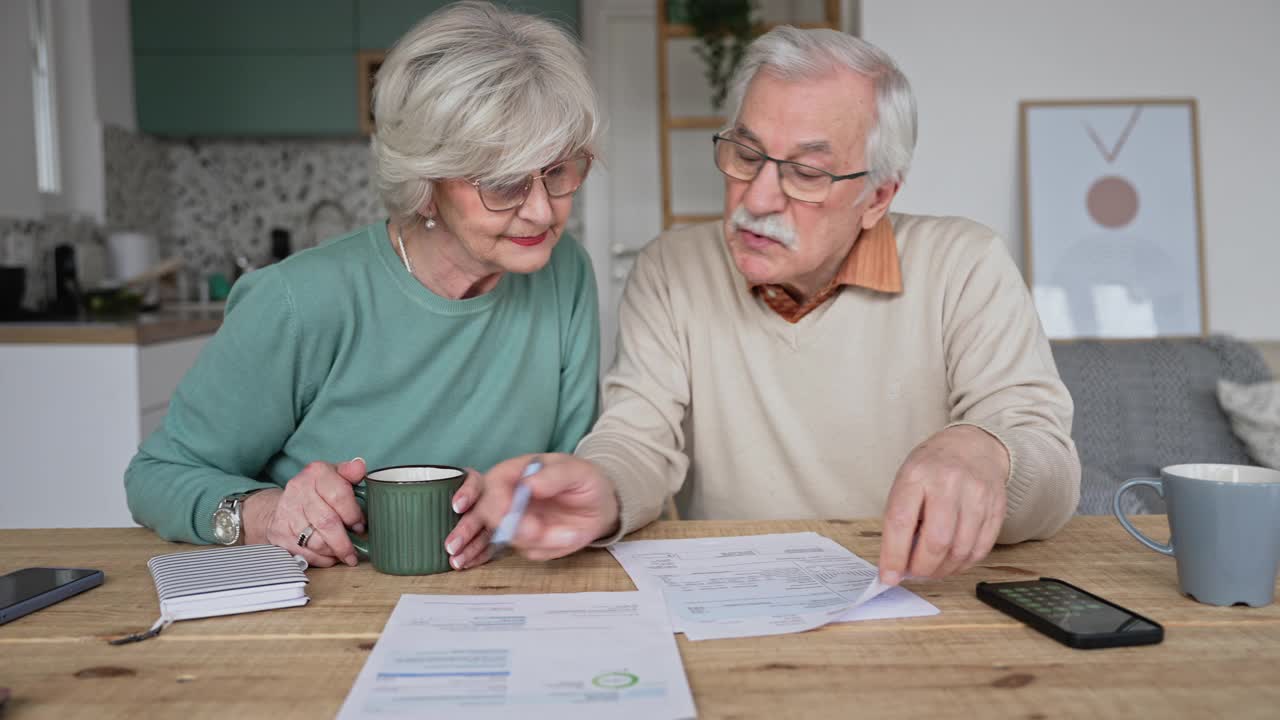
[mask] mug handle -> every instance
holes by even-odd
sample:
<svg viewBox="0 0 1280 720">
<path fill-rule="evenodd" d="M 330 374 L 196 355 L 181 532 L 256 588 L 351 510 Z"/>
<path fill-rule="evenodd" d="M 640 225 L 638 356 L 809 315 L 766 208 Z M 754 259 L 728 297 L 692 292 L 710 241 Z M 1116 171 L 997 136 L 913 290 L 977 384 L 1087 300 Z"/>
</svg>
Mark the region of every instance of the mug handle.
<svg viewBox="0 0 1280 720">
<path fill-rule="evenodd" d="M 347 533 L 359 557 L 363 559 L 370 559 L 369 549 L 367 536 L 362 538 L 348 529 Z M 353 486 L 355 497 L 366 517 L 366 531 L 368 531 L 367 486 L 363 483 Z"/>
<path fill-rule="evenodd" d="M 1115 494 L 1113 502 L 1113 513 L 1127 532 L 1144 545 L 1162 554 L 1173 556 L 1174 550 L 1171 544 L 1164 544 L 1153 541 L 1136 528 L 1132 524 L 1122 510 L 1121 501 L 1124 494 L 1129 490 L 1143 485 L 1152 487 L 1163 498 L 1163 484 L 1159 478 L 1135 478 L 1123 483 Z"/>
</svg>

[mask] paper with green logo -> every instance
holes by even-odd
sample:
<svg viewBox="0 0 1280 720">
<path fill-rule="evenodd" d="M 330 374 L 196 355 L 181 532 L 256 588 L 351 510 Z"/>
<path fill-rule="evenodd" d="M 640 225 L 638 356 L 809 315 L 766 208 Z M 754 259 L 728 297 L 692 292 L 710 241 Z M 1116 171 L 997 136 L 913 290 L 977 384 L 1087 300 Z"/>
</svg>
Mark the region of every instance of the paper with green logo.
<svg viewBox="0 0 1280 720">
<path fill-rule="evenodd" d="M 338 718 L 445 717 L 455 720 L 506 718 L 570 720 L 607 717 L 613 720 L 695 718 L 695 708 L 663 600 L 659 594 L 643 591 L 519 595 L 447 596 L 433 595 L 402 595 L 340 712 Z"/>
</svg>

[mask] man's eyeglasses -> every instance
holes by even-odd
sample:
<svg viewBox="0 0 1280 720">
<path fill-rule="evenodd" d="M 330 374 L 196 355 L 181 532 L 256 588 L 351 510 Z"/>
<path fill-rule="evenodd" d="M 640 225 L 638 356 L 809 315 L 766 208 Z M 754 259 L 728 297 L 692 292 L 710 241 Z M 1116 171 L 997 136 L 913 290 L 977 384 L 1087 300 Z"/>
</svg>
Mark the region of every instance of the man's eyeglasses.
<svg viewBox="0 0 1280 720">
<path fill-rule="evenodd" d="M 585 153 L 544 168 L 540 174 L 529 176 L 520 181 L 504 185 L 486 185 L 474 180 L 469 182 L 475 187 L 484 206 L 490 211 L 501 212 L 514 209 L 523 205 L 531 191 L 534 182 L 541 179 L 549 197 L 556 198 L 572 194 L 581 186 L 590 169 L 593 158 L 592 153 Z"/>
<path fill-rule="evenodd" d="M 835 175 L 824 170 L 799 163 L 771 157 L 749 146 L 717 134 L 713 136 L 716 166 L 724 175 L 737 180 L 749 182 L 753 181 L 767 162 L 774 162 L 778 165 L 780 187 L 785 195 L 795 200 L 808 203 L 820 203 L 826 201 L 834 182 L 859 178 L 868 175 L 868 171 L 842 175 Z"/>
</svg>

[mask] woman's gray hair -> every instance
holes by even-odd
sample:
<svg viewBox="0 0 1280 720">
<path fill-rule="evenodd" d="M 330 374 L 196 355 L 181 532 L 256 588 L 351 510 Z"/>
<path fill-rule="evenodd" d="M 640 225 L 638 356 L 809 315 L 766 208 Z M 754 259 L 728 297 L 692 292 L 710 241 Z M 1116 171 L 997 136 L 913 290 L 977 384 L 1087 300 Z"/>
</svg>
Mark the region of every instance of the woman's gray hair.
<svg viewBox="0 0 1280 720">
<path fill-rule="evenodd" d="M 910 166 L 917 136 L 916 105 L 908 80 L 888 54 L 870 43 L 845 33 L 829 29 L 800 29 L 790 26 L 780 26 L 758 38 L 750 45 L 731 82 L 731 117 L 737 119 L 747 87 L 759 71 L 766 70 L 788 80 L 821 77 L 834 69 L 845 68 L 872 79 L 876 98 L 875 117 L 868 133 L 865 151 L 869 174 L 867 187 L 870 191 L 888 181 L 903 182 Z"/>
<path fill-rule="evenodd" d="M 545 19 L 499 9 L 489 2 L 456 2 L 428 16 L 401 38 L 388 53 L 377 74 L 373 97 L 375 129 L 372 145 L 377 188 L 390 214 L 397 220 L 411 219 L 430 198 L 432 181 L 463 177 L 493 184 L 511 183 L 570 154 L 590 147 L 597 136 L 600 113 L 581 50 L 565 29 Z"/>
</svg>

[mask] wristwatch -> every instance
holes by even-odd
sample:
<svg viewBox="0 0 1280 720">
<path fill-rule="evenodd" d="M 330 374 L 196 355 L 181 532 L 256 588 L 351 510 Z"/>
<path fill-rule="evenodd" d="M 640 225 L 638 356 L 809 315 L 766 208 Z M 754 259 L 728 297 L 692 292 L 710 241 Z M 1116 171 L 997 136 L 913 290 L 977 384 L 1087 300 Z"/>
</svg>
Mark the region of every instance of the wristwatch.
<svg viewBox="0 0 1280 720">
<path fill-rule="evenodd" d="M 260 490 L 254 490 L 236 493 L 227 496 L 222 499 L 212 515 L 212 530 L 216 542 L 223 545 L 244 545 L 243 520 L 243 503 L 248 496 Z"/>
</svg>

